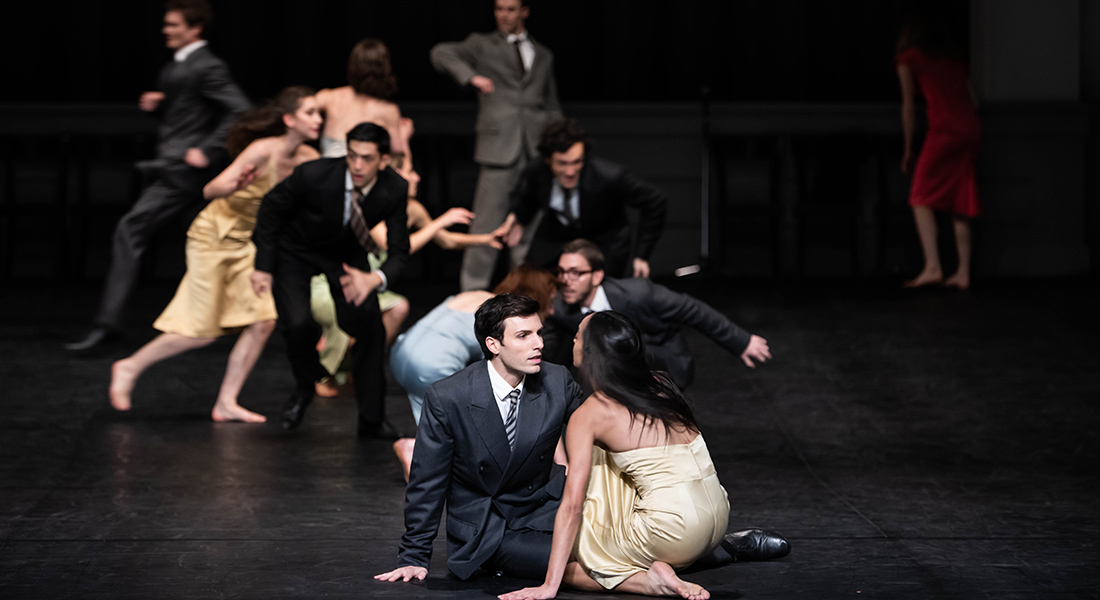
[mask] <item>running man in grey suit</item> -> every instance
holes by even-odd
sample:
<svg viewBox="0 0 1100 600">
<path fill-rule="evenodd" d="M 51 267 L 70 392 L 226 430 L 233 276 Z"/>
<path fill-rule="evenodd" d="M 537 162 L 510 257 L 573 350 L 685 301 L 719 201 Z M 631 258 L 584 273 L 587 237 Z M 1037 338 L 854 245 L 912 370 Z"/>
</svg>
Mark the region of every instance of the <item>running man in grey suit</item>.
<svg viewBox="0 0 1100 600">
<path fill-rule="evenodd" d="M 486 300 L 475 314 L 475 333 L 487 358 L 431 386 L 427 393 L 417 435 L 405 505 L 405 530 L 398 556 L 398 569 L 374 577 L 386 581 L 425 579 L 444 504 L 447 511 L 448 569 L 460 579 L 469 579 L 479 567 L 534 580 L 543 577 L 549 556 L 554 521 L 565 481 L 564 450 L 560 442 L 563 425 L 584 399 L 581 390 L 564 367 L 541 361 L 542 340 L 538 301 L 507 293 Z M 517 402 L 510 399 L 518 391 Z"/>
<path fill-rule="evenodd" d="M 553 55 L 546 47 L 533 40 L 524 27 L 530 10 L 521 0 L 495 0 L 494 12 L 498 30 L 490 33 L 473 33 L 461 42 L 439 43 L 430 52 L 431 63 L 438 71 L 450 75 L 459 85 L 468 85 L 478 90 L 479 106 L 476 129 L 475 161 L 481 166 L 473 204 L 474 219 L 470 226 L 469 233 L 489 233 L 503 222 L 508 212 L 509 196 L 523 170 L 535 152 L 544 125 L 561 117 L 553 69 Z M 499 250 L 485 246 L 469 248 L 465 251 L 460 282 L 462 290 L 489 289 Z"/>
<path fill-rule="evenodd" d="M 171 0 L 166 2 L 163 29 L 166 47 L 174 51 L 173 60 L 162 69 L 158 81 L 158 91 L 147 91 L 139 98 L 139 108 L 160 116 L 158 158 L 144 164 L 143 169 L 157 177 L 117 226 L 113 238 L 111 263 L 100 305 L 91 331 L 83 340 L 65 345 L 68 350 L 79 352 L 101 346 L 116 337 L 125 306 L 139 273 L 140 261 L 153 235 L 202 199 L 202 186 L 221 170 L 227 158 L 223 145 L 227 129 L 249 106 L 249 101 L 233 81 L 226 64 L 209 50 L 203 36 L 213 17 L 207 0 Z"/>
</svg>

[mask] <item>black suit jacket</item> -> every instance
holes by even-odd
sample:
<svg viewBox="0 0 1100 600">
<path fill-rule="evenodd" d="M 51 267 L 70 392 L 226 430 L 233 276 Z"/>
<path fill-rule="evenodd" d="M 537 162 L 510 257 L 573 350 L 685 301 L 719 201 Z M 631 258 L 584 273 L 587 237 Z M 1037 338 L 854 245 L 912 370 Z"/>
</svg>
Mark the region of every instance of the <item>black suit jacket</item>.
<svg viewBox="0 0 1100 600">
<path fill-rule="evenodd" d="M 255 269 L 275 273 L 279 247 L 301 254 L 307 254 L 329 264 L 345 262 L 364 271 L 370 270 L 366 251 L 359 243 L 350 227 L 343 222 L 347 165 L 345 158 L 329 158 L 307 162 L 297 167 L 289 177 L 270 191 L 262 200 L 253 237 L 256 248 Z M 360 203 L 369 228 L 384 220 L 388 230 L 388 257 L 380 268 L 391 285 L 399 275 L 408 261 L 409 251 L 406 210 L 408 186 L 406 181 L 390 169 L 382 169 L 373 188 Z"/>
<path fill-rule="evenodd" d="M 623 314 L 635 322 L 643 333 L 652 368 L 669 372 L 679 387 L 687 387 L 693 381 L 694 360 L 680 331 L 680 326 L 690 326 L 738 357 L 748 345 L 751 334 L 702 301 L 642 278 L 623 279 L 605 278 L 602 285 L 612 309 Z M 565 305 L 560 296 L 555 299 L 555 312 L 547 321 L 558 330 L 549 336 L 555 347 L 548 352 L 544 350 L 544 356 L 559 357 L 565 344 L 576 333 L 583 316 L 578 305 Z"/>
<path fill-rule="evenodd" d="M 158 108 L 160 118 L 158 152 L 160 159 L 181 160 L 189 148 L 198 147 L 214 163 L 225 156 L 224 143 L 227 130 L 250 106 L 249 101 L 233 80 L 225 63 L 211 52 L 207 45 L 194 51 L 183 62 L 170 61 L 162 70 L 158 79 L 158 89 L 166 95 Z"/>
<path fill-rule="evenodd" d="M 466 580 L 499 546 L 506 528 L 551 532 L 564 485 L 564 468 L 552 461 L 564 424 L 583 399 L 582 392 L 565 367 L 544 362 L 539 374 L 527 375 L 519 406 L 515 451 L 510 450 L 484 359 L 429 387 L 417 435 L 405 505 L 405 531 L 399 551 L 399 566 L 428 566 L 443 507 L 447 505 L 448 568 L 457 576 Z"/>
<path fill-rule="evenodd" d="M 655 187 L 635 177 L 621 165 L 592 156 L 587 156 L 579 181 L 579 219 L 572 225 L 563 225 L 549 208 L 549 204 L 553 181 L 553 174 L 545 160 L 535 161 L 525 170 L 513 194 L 511 208 L 520 224 L 528 225 L 541 208 L 547 211 L 535 235 L 557 246 L 577 238 L 586 238 L 599 246 L 606 256 L 625 254 L 625 259 L 632 258 L 630 251 L 631 236 L 626 208 L 631 207 L 639 211 L 637 242 L 633 257 L 649 259 L 663 230 L 667 209 L 667 198 Z"/>
</svg>

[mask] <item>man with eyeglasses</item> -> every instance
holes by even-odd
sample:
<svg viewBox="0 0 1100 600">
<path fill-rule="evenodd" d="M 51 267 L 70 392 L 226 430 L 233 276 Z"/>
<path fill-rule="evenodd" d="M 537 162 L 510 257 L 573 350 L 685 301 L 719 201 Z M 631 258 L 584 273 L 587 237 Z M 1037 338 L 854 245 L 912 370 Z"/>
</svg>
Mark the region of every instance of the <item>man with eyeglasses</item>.
<svg viewBox="0 0 1100 600">
<path fill-rule="evenodd" d="M 526 230 L 534 229 L 526 256 L 526 262 L 552 268 L 563 243 L 580 238 L 591 240 L 604 254 L 606 272 L 612 276 L 648 277 L 650 273 L 649 259 L 664 229 L 668 200 L 660 190 L 634 176 L 622 166 L 589 154 L 587 135 L 574 119 L 566 119 L 552 123 L 543 131 L 538 149 L 543 160 L 534 162 L 524 171 L 512 196 L 511 212 L 496 233 L 512 248 L 519 244 Z M 632 243 L 635 236 L 627 215 L 628 207 L 638 212 L 636 243 Z M 540 210 L 544 213 L 540 222 L 535 220 Z"/>
<path fill-rule="evenodd" d="M 569 343 L 586 313 L 613 309 L 633 320 L 644 333 L 647 355 L 651 368 L 668 372 L 681 389 L 688 387 L 694 379 L 694 358 L 679 330 L 679 326 L 690 326 L 741 359 L 748 368 L 755 368 L 754 361 L 762 363 L 772 358 L 766 339 L 744 330 L 706 303 L 643 278 L 618 279 L 605 276 L 603 254 L 597 246 L 588 240 L 578 239 L 563 245 L 558 262 L 558 276 L 563 284 L 555 301 L 555 311 L 547 320 L 553 331 L 547 334 L 544 355 L 554 363 L 564 347 L 568 351 Z"/>
</svg>

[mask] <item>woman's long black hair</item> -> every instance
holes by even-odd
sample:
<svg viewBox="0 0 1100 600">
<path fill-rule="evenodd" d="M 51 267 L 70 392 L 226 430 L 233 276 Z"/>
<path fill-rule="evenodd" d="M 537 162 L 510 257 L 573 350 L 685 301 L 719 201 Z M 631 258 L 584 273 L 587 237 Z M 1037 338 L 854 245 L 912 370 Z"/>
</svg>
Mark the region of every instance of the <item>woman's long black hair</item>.
<svg viewBox="0 0 1100 600">
<path fill-rule="evenodd" d="M 584 332 L 581 370 L 595 390 L 624 405 L 633 419 L 639 415 L 643 415 L 643 427 L 659 420 L 664 426 L 667 434 L 674 425 L 698 430 L 691 406 L 668 374 L 662 371 L 651 371 L 646 359 L 645 343 L 638 327 L 624 315 L 613 311 L 597 312 L 591 316 Z"/>
</svg>

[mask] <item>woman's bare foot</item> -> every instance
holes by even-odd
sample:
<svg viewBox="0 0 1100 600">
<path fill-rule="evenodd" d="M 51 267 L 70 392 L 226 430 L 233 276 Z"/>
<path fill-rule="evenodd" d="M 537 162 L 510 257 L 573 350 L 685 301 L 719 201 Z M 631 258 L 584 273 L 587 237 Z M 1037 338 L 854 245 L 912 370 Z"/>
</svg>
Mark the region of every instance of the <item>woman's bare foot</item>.
<svg viewBox="0 0 1100 600">
<path fill-rule="evenodd" d="M 267 420 L 265 416 L 248 410 L 235 403 L 231 404 L 218 402 L 212 410 L 211 415 L 212 420 L 216 422 L 221 422 L 236 421 L 248 423 L 263 423 Z"/>
<path fill-rule="evenodd" d="M 907 281 L 903 284 L 905 288 L 915 288 L 939 283 L 943 280 L 942 269 L 929 269 L 925 268 L 915 278 Z"/>
<path fill-rule="evenodd" d="M 317 396 L 322 397 L 329 398 L 338 396 L 339 392 L 338 386 L 334 377 L 328 377 L 315 384 L 315 392 Z"/>
<path fill-rule="evenodd" d="M 131 394 L 136 381 L 135 365 L 128 359 L 122 359 L 113 363 L 111 370 L 111 381 L 109 387 L 110 404 L 116 411 L 129 411 L 131 407 Z"/>
<path fill-rule="evenodd" d="M 672 568 L 667 562 L 655 561 L 647 572 L 647 583 L 652 592 L 648 595 L 661 596 L 678 596 L 690 600 L 706 600 L 710 598 L 709 592 L 699 585 L 684 581 L 678 577 Z"/>
<path fill-rule="evenodd" d="M 960 290 L 967 290 L 970 286 L 970 279 L 968 274 L 956 272 L 955 274 L 951 276 L 943 282 L 943 285 L 947 287 L 954 287 Z"/>
<path fill-rule="evenodd" d="M 410 468 L 415 444 L 415 438 L 401 438 L 394 442 L 393 449 L 403 467 L 405 482 L 409 481 Z"/>
</svg>

